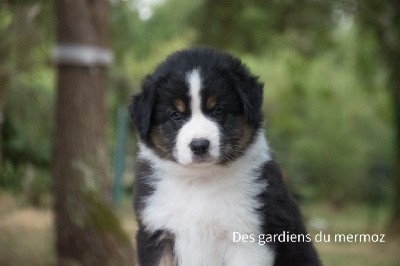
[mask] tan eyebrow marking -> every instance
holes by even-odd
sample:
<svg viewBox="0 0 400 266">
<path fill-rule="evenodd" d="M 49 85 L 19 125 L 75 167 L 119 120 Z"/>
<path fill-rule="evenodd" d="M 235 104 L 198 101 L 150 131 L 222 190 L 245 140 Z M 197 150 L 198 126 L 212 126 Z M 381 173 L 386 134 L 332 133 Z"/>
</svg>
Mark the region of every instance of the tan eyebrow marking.
<svg viewBox="0 0 400 266">
<path fill-rule="evenodd" d="M 186 106 L 184 102 L 180 99 L 176 99 L 174 103 L 177 110 L 182 113 L 185 112 L 186 108 Z"/>
<path fill-rule="evenodd" d="M 208 98 L 206 102 L 206 105 L 207 109 L 213 109 L 217 104 L 217 100 L 215 96 L 212 96 Z"/>
</svg>

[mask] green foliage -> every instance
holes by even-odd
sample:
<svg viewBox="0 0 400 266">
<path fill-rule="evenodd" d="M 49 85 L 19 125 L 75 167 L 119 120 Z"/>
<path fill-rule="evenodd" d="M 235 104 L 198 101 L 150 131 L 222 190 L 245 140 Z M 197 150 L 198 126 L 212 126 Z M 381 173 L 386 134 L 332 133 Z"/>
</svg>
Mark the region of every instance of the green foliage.
<svg viewBox="0 0 400 266">
<path fill-rule="evenodd" d="M 127 59 L 131 58 L 137 61 L 150 59 L 158 51 L 163 50 L 166 42 L 172 39 L 181 37 L 191 30 L 186 23 L 191 10 L 198 6 L 198 1 L 173 0 L 169 0 L 166 4 L 153 6 L 153 15 L 145 21 L 140 18 L 138 9 L 135 5 L 135 1 L 116 1 L 112 6 L 112 35 L 113 47 L 116 54 L 117 64 Z"/>
<path fill-rule="evenodd" d="M 22 193 L 26 203 L 38 207 L 44 206 L 48 203 L 47 201 L 48 195 L 51 189 L 51 180 L 48 167 L 38 167 L 31 164 L 13 163 L 8 159 L 2 163 L 2 170 L 0 173 L 0 188 L 8 190 L 17 193 Z"/>
<path fill-rule="evenodd" d="M 192 24 L 198 29 L 197 42 L 203 44 L 208 44 L 225 49 L 233 49 L 248 52 L 259 53 L 264 51 L 279 43 L 278 41 L 282 39 L 286 40 L 294 47 L 308 53 L 314 51 L 322 43 L 329 42 L 329 31 L 333 26 L 333 22 L 331 18 L 332 2 L 302 0 L 298 1 L 289 0 L 277 1 L 270 1 L 256 0 L 248 1 L 238 0 L 234 1 L 226 0 L 221 1 L 205 0 L 200 7 L 193 15 Z"/>
<path fill-rule="evenodd" d="M 49 166 L 51 161 L 52 129 L 53 131 L 53 94 L 51 87 L 53 80 L 53 72 L 44 70 L 39 72 L 30 74 L 25 76 L 20 75 L 19 80 L 15 81 L 9 89 L 7 94 L 5 108 L 4 112 L 6 117 L 3 132 L 3 153 L 5 157 L 11 160 L 15 163 L 28 162 L 43 166 Z"/>
<path fill-rule="evenodd" d="M 19 192 L 22 190 L 22 182 L 25 170 L 25 167 L 22 165 L 16 165 L 18 166 L 13 165 L 13 163 L 8 160 L 7 160 L 2 163 L 2 167 L 0 173 L 0 187 L 10 190 L 10 191 Z"/>
<path fill-rule="evenodd" d="M 2 5 L 0 9 L 0 105 L 4 114 L 4 121 L 1 132 L 2 161 L 0 176 L 0 187 L 17 192 L 23 192 L 24 196 L 28 202 L 34 205 L 41 205 L 43 196 L 50 191 L 50 180 L 49 169 L 51 161 L 51 142 L 53 114 L 53 96 L 52 89 L 54 81 L 53 71 L 48 65 L 52 33 L 51 1 L 46 0 L 39 3 L 35 1 L 16 1 L 9 5 Z"/>
<path fill-rule="evenodd" d="M 354 30 L 337 37 L 334 49 L 327 50 L 314 57 L 307 57 L 287 46 L 272 51 L 261 58 L 248 56 L 247 61 L 266 84 L 265 95 L 268 131 L 271 142 L 295 189 L 300 190 L 310 184 L 317 188 L 319 196 L 334 202 L 342 202 L 349 199 L 365 199 L 369 196 L 367 188 L 373 179 L 371 169 L 377 164 L 388 169 L 391 161 L 392 133 L 394 129 L 390 126 L 391 114 L 389 100 L 385 86 L 384 70 L 378 62 L 367 57 L 376 50 L 371 39 L 364 39 L 370 46 L 360 45 Z M 367 59 L 373 61 L 363 68 L 364 74 L 360 74 L 360 61 Z"/>
<path fill-rule="evenodd" d="M 51 191 L 52 183 L 50 174 L 48 168 L 37 168 L 32 165 L 28 165 L 25 173 L 23 186 L 25 200 L 31 205 L 37 207 L 41 207 L 49 205 L 48 197 Z"/>
<path fill-rule="evenodd" d="M 393 115 L 387 90 L 388 67 L 382 62 L 379 38 L 366 26 L 377 27 L 376 18 L 380 14 L 385 14 L 385 4 L 359 3 L 359 16 L 353 1 L 262 1 L 219 1 L 205 0 L 201 1 L 171 0 L 152 6 L 152 16 L 144 20 L 140 16 L 138 6 L 140 1 L 111 0 L 111 44 L 115 54 L 115 63 L 110 70 L 110 80 L 107 100 L 110 108 L 109 125 L 109 141 L 113 144 L 116 111 L 119 106 L 128 104 L 130 95 L 139 91 L 141 79 L 171 52 L 197 44 L 211 45 L 231 51 L 243 59 L 265 84 L 265 110 L 268 137 L 295 190 L 300 193 L 316 196 L 337 202 L 367 198 L 374 185 L 374 168 L 389 169 L 393 158 L 393 128 L 391 124 Z M 27 162 L 38 168 L 49 171 L 51 159 L 54 74 L 47 64 L 54 36 L 50 1 L 36 1 L 32 0 L 0 10 L 0 55 L 3 60 L 0 64 L 0 70 L 7 69 L 8 85 L 5 108 L 6 119 L 2 134 L 3 155 L 6 159 L 3 165 L 1 184 L 21 184 Z M 38 179 L 39 187 L 49 187 Z M 46 180 L 48 175 L 38 174 Z M 28 13 L 37 15 L 29 17 Z"/>
<path fill-rule="evenodd" d="M 114 16 L 121 16 L 113 24 L 116 29 L 114 38 L 117 55 L 117 63 L 113 70 L 115 96 L 122 87 L 130 87 L 129 91 L 137 91 L 141 79 L 170 52 L 195 43 L 208 44 L 233 51 L 245 60 L 266 84 L 265 95 L 265 108 L 269 139 L 295 190 L 301 193 L 313 191 L 312 197 L 318 196 L 334 202 L 368 198 L 374 178 L 371 170 L 375 167 L 390 168 L 393 129 L 390 125 L 392 115 L 386 88 L 386 71 L 380 60 L 374 36 L 368 35 L 358 36 L 357 24 L 351 26 L 352 6 L 341 2 L 326 3 L 311 1 L 296 2 L 292 1 L 203 1 L 186 4 L 179 0 L 173 0 L 155 8 L 153 17 L 143 22 L 134 9 L 126 8 L 127 2 L 114 7 Z M 123 99 L 127 93 L 123 93 L 114 100 Z M 185 25 L 190 22 L 194 29 Z M 388 185 L 384 179 L 384 186 Z"/>
</svg>

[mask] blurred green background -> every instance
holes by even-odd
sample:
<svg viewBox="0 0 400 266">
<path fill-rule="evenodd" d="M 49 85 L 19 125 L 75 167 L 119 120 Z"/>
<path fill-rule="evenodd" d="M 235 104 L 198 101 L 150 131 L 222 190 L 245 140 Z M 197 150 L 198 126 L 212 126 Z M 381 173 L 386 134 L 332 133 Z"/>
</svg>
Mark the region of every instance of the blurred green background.
<svg viewBox="0 0 400 266">
<path fill-rule="evenodd" d="M 314 234 L 321 230 L 330 233 L 386 233 L 386 243 L 318 243 L 317 247 L 326 265 L 400 265 L 399 240 L 387 227 L 393 214 L 392 208 L 397 187 L 393 182 L 396 148 L 396 113 L 393 98 L 394 90 L 400 90 L 393 76 L 399 72 L 400 9 L 396 1 L 375 1 L 337 0 L 329 1 L 307 0 L 268 1 L 256 0 L 243 1 L 183 0 L 111 0 L 111 45 L 115 59 L 109 73 L 109 84 L 107 93 L 109 157 L 110 169 L 114 168 L 117 140 L 117 110 L 128 106 L 131 95 L 139 91 L 141 79 L 171 52 L 196 45 L 208 45 L 226 50 L 240 57 L 265 84 L 264 97 L 264 110 L 268 138 L 293 193 L 301 205 L 309 230 Z M 52 136 L 54 128 L 55 68 L 51 61 L 51 52 L 55 42 L 55 26 L 52 0 L 27 0 L 23 1 L 3 1 L 0 5 L 0 153 L 0 265 L 50 265 L 55 263 L 52 222 Z M 130 235 L 136 230 L 130 200 L 134 177 L 135 135 L 130 127 L 126 148 L 123 194 L 116 204 L 116 209 L 125 228 Z"/>
</svg>

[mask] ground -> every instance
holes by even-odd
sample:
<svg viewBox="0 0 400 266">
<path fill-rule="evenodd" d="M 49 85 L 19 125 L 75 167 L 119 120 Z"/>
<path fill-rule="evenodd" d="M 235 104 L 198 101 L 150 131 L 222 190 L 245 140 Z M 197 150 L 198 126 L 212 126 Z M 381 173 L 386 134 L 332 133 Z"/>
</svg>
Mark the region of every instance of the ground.
<svg viewBox="0 0 400 266">
<path fill-rule="evenodd" d="M 53 215 L 50 207 L 37 208 L 27 207 L 24 202 L 8 193 L 0 192 L 0 265 L 30 266 L 35 265 L 55 265 L 55 255 L 53 243 L 54 238 L 53 227 Z M 385 233 L 382 229 L 385 222 L 386 212 L 384 208 L 379 208 L 372 211 L 368 206 L 357 204 L 350 205 L 340 211 L 331 209 L 320 203 L 302 204 L 303 213 L 310 227 L 310 233 L 314 236 L 321 229 L 327 234 L 343 233 L 347 234 L 366 233 Z M 399 265 L 400 257 L 400 240 L 385 236 L 385 243 L 315 243 L 325 266 L 346 265 L 351 266 L 361 265 L 365 266 L 379 265 L 392 266 Z M 129 198 L 127 195 L 117 211 L 126 233 L 133 237 L 136 227 Z"/>
</svg>

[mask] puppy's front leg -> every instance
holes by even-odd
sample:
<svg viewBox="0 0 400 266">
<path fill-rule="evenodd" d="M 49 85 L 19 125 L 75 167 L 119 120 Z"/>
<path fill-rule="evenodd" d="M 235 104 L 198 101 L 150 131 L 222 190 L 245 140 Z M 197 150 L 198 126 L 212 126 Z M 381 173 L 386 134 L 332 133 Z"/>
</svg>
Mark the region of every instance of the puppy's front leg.
<svg viewBox="0 0 400 266">
<path fill-rule="evenodd" d="M 141 226 L 138 231 L 136 236 L 137 240 L 138 261 L 140 266 L 175 266 L 172 249 L 172 240 L 165 237 L 166 233 L 160 230 L 152 234 L 148 232 Z"/>
</svg>

